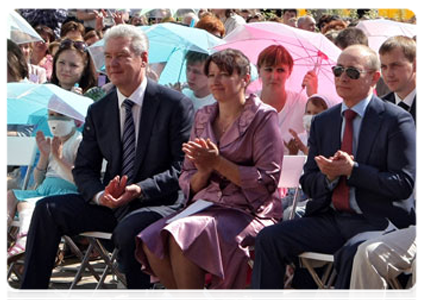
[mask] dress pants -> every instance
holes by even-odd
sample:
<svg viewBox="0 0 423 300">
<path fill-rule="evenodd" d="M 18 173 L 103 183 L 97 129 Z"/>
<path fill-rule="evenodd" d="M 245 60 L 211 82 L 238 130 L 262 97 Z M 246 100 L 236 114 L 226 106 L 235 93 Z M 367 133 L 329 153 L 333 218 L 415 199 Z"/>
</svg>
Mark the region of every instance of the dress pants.
<svg viewBox="0 0 423 300">
<path fill-rule="evenodd" d="M 135 236 L 146 227 L 160 217 L 157 213 L 149 212 L 144 212 L 142 217 L 138 215 L 139 220 L 134 223 L 131 229 L 130 218 L 118 223 L 112 209 L 88 203 L 78 193 L 58 196 L 47 197 L 37 202 L 33 215 L 27 239 L 26 254 L 23 279 L 21 289 L 47 289 L 48 287 L 59 243 L 62 235 L 75 235 L 87 231 L 96 231 L 113 232 L 113 241 L 121 253 L 118 254 L 123 271 L 127 271 L 126 277 L 131 288 L 145 288 L 149 286 L 149 277 L 144 275 L 140 270 L 140 264 L 135 260 L 134 251 L 129 248 L 135 249 Z M 132 238 L 120 234 L 123 232 L 128 233 L 135 232 Z M 137 267 L 133 263 L 138 265 L 138 272 L 132 270 Z M 144 219 L 144 214 L 150 216 Z"/>
<path fill-rule="evenodd" d="M 334 210 L 329 209 L 323 213 L 283 222 L 264 228 L 258 235 L 255 242 L 255 259 L 252 280 L 252 288 L 257 289 L 282 289 L 284 286 L 284 280 L 286 265 L 292 262 L 301 252 L 317 252 L 329 254 L 335 254 L 344 244 L 349 239 L 358 233 L 366 231 L 379 230 L 383 229 L 386 224 L 382 224 L 378 225 L 369 223 L 362 215 L 335 212 Z M 352 258 L 349 263 L 352 265 Z M 337 270 L 337 272 L 342 272 L 342 270 Z M 340 277 L 344 278 L 343 273 Z"/>
<path fill-rule="evenodd" d="M 369 240 L 360 245 L 355 256 L 352 271 L 350 289 L 388 289 L 388 280 L 396 277 L 404 271 L 408 271 L 414 266 L 415 267 L 417 247 L 416 246 L 416 226 L 410 226 L 410 227 L 392 232 L 377 238 Z M 415 276 L 413 276 L 413 281 L 415 280 Z"/>
</svg>

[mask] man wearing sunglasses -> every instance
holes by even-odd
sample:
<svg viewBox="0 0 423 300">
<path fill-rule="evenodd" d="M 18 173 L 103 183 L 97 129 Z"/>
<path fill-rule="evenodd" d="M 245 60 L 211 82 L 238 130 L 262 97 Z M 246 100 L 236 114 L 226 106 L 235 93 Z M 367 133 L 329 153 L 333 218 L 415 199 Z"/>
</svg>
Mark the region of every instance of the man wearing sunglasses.
<svg viewBox="0 0 423 300">
<path fill-rule="evenodd" d="M 387 289 L 390 285 L 388 283 L 402 273 L 406 272 L 410 269 L 415 267 L 416 259 L 416 229 L 413 224 L 410 227 L 403 229 L 371 239 L 360 245 L 355 256 L 352 272 L 351 283 L 350 287 L 358 289 Z M 395 36 L 386 40 L 379 49 L 379 54 L 381 62 L 381 72 L 384 80 L 389 88 L 392 92 L 384 96 L 383 100 L 394 103 L 409 112 L 413 117 L 416 122 L 416 42 L 411 38 L 404 36 Z M 415 280 L 415 270 L 413 270 L 413 276 L 412 281 L 414 286 Z"/>
<path fill-rule="evenodd" d="M 282 288 L 286 265 L 303 252 L 318 252 L 334 255 L 337 277 L 334 288 L 349 289 L 352 263 L 357 246 L 368 236 L 367 232 L 377 232 L 382 233 L 388 228 L 404 228 L 415 222 L 414 202 L 408 198 L 413 192 L 415 177 L 415 127 L 411 115 L 395 105 L 383 101 L 374 95 L 374 87 L 380 77 L 380 63 L 376 53 L 365 45 L 353 45 L 345 49 L 340 55 L 333 71 L 337 93 L 343 99 L 342 103 L 314 117 L 311 127 L 309 142 L 310 148 L 307 161 L 300 182 L 305 193 L 312 199 L 307 203 L 306 212 L 303 218 L 286 221 L 263 229 L 257 237 L 255 245 L 255 259 L 252 284 L 253 288 Z"/>
<path fill-rule="evenodd" d="M 82 139 L 73 170 L 74 179 L 80 193 L 49 197 L 40 200 L 34 212 L 28 235 L 24 274 L 21 289 L 47 289 L 61 235 L 74 235 L 88 231 L 111 232 L 113 245 L 118 251 L 117 257 L 120 271 L 126 275 L 127 287 L 133 289 L 150 288 L 150 276 L 141 272 L 141 266 L 135 258 L 135 236 L 146 227 L 160 218 L 173 212 L 185 201 L 180 195 L 178 180 L 184 155 L 181 145 L 188 140 L 193 119 L 193 107 L 190 99 L 178 92 L 157 84 L 146 77 L 146 69 L 148 62 L 148 40 L 145 34 L 131 25 L 118 25 L 111 28 L 104 36 L 106 71 L 114 87 L 106 96 L 89 107 Z M 104 177 L 100 176 L 103 162 L 107 162 Z"/>
</svg>

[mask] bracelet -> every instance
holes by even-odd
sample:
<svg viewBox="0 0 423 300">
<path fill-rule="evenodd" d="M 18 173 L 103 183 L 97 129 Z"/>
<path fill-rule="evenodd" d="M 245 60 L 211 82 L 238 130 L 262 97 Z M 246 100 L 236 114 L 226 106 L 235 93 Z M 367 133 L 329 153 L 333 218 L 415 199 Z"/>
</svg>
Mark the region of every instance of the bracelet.
<svg viewBox="0 0 423 300">
<path fill-rule="evenodd" d="M 46 170 L 41 169 L 37 166 L 35 166 L 35 169 L 39 171 L 39 172 L 46 173 L 47 170 L 45 169 Z"/>
</svg>

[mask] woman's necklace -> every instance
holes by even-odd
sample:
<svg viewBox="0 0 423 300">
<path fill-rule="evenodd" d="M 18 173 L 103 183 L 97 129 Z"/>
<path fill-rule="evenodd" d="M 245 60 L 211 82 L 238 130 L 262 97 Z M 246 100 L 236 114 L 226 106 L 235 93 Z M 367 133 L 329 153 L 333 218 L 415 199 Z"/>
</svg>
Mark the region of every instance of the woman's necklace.
<svg viewBox="0 0 423 300">
<path fill-rule="evenodd" d="M 222 120 L 219 116 L 219 120 L 217 123 L 218 130 L 221 134 L 222 135 L 229 129 L 234 122 L 239 116 L 241 114 L 242 110 L 241 109 L 233 118 L 229 118 Z"/>
<path fill-rule="evenodd" d="M 219 125 L 220 132 L 223 134 L 224 134 L 233 122 L 230 122 L 230 123 L 223 125 Z"/>
</svg>

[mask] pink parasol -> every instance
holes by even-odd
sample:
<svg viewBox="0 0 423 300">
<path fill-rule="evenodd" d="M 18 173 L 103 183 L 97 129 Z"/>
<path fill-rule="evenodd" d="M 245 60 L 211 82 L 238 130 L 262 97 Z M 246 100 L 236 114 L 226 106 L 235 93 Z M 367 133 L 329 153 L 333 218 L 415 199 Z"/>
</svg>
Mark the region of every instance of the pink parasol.
<svg viewBox="0 0 423 300">
<path fill-rule="evenodd" d="M 367 35 L 369 42 L 370 47 L 377 52 L 384 41 L 390 37 L 400 35 L 411 37 L 411 38 L 417 35 L 417 25 L 412 24 L 381 19 L 374 20 L 365 20 L 358 23 L 356 27 L 362 30 Z"/>
<path fill-rule="evenodd" d="M 226 43 L 212 48 L 218 51 L 229 48 L 237 49 L 241 51 L 249 58 L 252 63 L 256 64 L 260 52 L 270 45 L 282 45 L 289 51 L 293 58 L 294 62 L 293 71 L 286 84 L 287 89 L 298 92 L 304 88 L 301 85 L 304 77 L 308 71 L 314 70 L 318 77 L 318 85 L 319 94 L 325 95 L 330 101 L 330 106 L 340 102 L 341 100 L 337 94 L 334 83 L 334 77 L 332 73 L 331 67 L 335 65 L 341 50 L 323 35 L 319 33 L 315 33 L 291 27 L 280 23 L 272 22 L 259 22 L 242 25 L 238 27 L 224 38 Z M 260 80 L 257 80 L 249 86 L 249 92 L 254 92 L 261 89 L 261 85 Z"/>
</svg>

